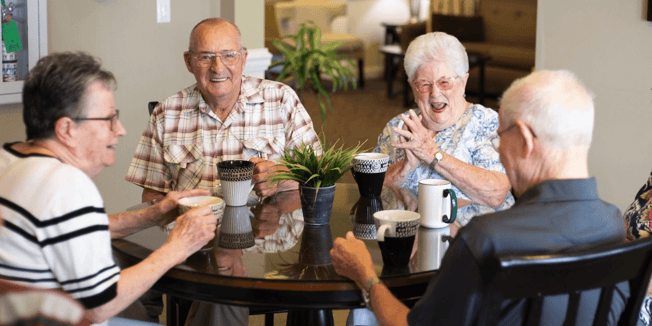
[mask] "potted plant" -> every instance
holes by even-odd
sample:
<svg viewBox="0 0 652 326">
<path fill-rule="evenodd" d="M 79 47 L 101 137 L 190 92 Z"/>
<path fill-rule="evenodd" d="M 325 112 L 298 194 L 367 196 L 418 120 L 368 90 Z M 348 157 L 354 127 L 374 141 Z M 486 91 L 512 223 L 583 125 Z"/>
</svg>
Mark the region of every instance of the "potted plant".
<svg viewBox="0 0 652 326">
<path fill-rule="evenodd" d="M 341 178 L 344 174 L 352 168 L 352 160 L 359 152 L 362 144 L 350 149 L 344 149 L 343 145 L 337 146 L 338 140 L 320 156 L 317 156 L 312 146 L 303 144 L 293 149 L 286 150 L 281 159 L 279 164 L 286 167 L 288 171 L 281 171 L 273 175 L 271 179 L 272 183 L 288 180 L 298 181 L 302 208 L 305 223 L 309 225 L 324 225 L 329 223 L 335 189 L 335 182 Z"/>
<path fill-rule="evenodd" d="M 278 61 L 274 61 L 270 67 L 284 66 L 276 80 L 281 81 L 290 75 L 296 80 L 299 97 L 309 81 L 317 95 L 323 124 L 326 118 L 326 103 L 332 112 L 331 97 L 321 84 L 321 74 L 327 74 L 332 80 L 332 93 L 341 88 L 347 91 L 349 81 L 354 89 L 358 88 L 354 73 L 346 66 L 342 64 L 341 60 L 346 60 L 351 66 L 355 66 L 350 59 L 336 52 L 336 49 L 343 45 L 343 41 L 332 42 L 321 45 L 321 29 L 309 20 L 310 26 L 303 23 L 296 35 L 288 35 L 282 39 L 288 39 L 287 42 L 272 40 L 273 45 L 280 51 L 284 58 Z"/>
</svg>

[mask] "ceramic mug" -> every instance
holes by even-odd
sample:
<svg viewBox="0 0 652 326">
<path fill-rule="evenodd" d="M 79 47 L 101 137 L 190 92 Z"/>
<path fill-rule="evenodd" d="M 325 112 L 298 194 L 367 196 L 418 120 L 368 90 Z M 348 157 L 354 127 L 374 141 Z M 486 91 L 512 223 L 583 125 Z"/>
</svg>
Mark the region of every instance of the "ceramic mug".
<svg viewBox="0 0 652 326">
<path fill-rule="evenodd" d="M 221 182 L 224 200 L 227 206 L 241 206 L 246 205 L 250 193 L 254 186 L 252 183 L 253 171 L 255 164 L 252 162 L 241 160 L 228 160 L 217 163 L 218 174 Z"/>
<path fill-rule="evenodd" d="M 179 200 L 178 209 L 179 215 L 185 214 L 188 211 L 194 207 L 206 205 L 209 205 L 217 221 L 218 226 L 221 221 L 223 215 L 225 203 L 221 198 L 212 196 L 194 196 L 192 197 L 186 197 Z M 169 234 L 174 227 L 175 223 L 174 221 L 163 227 L 164 231 Z M 202 246 L 202 250 L 211 249 L 213 246 L 213 239 L 208 244 L 203 247 Z"/>
<path fill-rule="evenodd" d="M 382 191 L 383 184 L 386 172 L 389 165 L 389 155 L 382 153 L 362 153 L 355 156 L 352 161 L 352 164 L 355 164 L 351 170 L 354 178 L 358 186 L 361 196 L 380 196 Z"/>
<path fill-rule="evenodd" d="M 403 266 L 408 264 L 419 225 L 420 214 L 415 212 L 402 210 L 385 210 L 374 213 L 374 218 L 377 231 L 377 240 L 380 247 L 384 265 L 397 266 Z"/>
<path fill-rule="evenodd" d="M 451 188 L 451 184 L 448 180 L 434 179 L 426 179 L 419 181 L 418 192 L 418 211 L 421 215 L 421 225 L 430 228 L 440 228 L 445 227 L 454 222 L 457 214 L 457 200 L 455 192 Z"/>
</svg>

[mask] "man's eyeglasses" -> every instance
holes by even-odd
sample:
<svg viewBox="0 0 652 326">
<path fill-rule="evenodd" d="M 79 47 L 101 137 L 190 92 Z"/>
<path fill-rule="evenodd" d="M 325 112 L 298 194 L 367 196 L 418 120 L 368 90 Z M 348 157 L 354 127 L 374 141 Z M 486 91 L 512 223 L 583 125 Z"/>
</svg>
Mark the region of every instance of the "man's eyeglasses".
<svg viewBox="0 0 652 326">
<path fill-rule="evenodd" d="M 82 121 L 86 120 L 95 121 L 110 121 L 111 123 L 111 131 L 114 131 L 119 120 L 119 110 L 116 110 L 114 114 L 108 117 L 100 118 L 72 118 L 72 120 L 77 121 Z"/>
<path fill-rule="evenodd" d="M 238 63 L 240 58 L 246 50 L 245 46 L 239 51 L 223 51 L 219 53 L 209 53 L 207 52 L 197 53 L 190 51 L 189 52 L 193 54 L 195 61 L 199 66 L 204 67 L 212 66 L 215 62 L 216 58 L 219 57 L 221 61 L 224 65 L 230 66 L 234 65 Z"/>
<path fill-rule="evenodd" d="M 442 77 L 436 81 L 437 88 L 441 90 L 449 90 L 453 88 L 453 84 L 456 79 L 459 79 L 459 77 Z M 433 88 L 434 83 L 427 81 L 415 82 L 415 86 L 419 92 L 424 93 L 430 93 Z"/>
<path fill-rule="evenodd" d="M 496 134 L 498 135 L 497 136 L 491 139 L 492 146 L 493 146 L 495 150 L 498 150 L 500 145 L 500 138 L 502 134 L 503 134 L 515 126 L 516 126 L 516 124 L 512 124 L 512 125 L 501 132 Z"/>
</svg>

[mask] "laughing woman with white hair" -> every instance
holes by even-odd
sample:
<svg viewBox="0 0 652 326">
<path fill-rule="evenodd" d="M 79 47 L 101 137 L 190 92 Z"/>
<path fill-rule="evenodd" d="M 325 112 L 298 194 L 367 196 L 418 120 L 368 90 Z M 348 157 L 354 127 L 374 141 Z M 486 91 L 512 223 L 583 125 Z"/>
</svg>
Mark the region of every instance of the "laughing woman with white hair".
<svg viewBox="0 0 652 326">
<path fill-rule="evenodd" d="M 417 191 L 420 179 L 444 179 L 450 181 L 459 199 L 457 221 L 458 227 L 466 225 L 472 217 L 508 208 L 515 202 L 509 191 L 510 184 L 490 139 L 497 138 L 498 116 L 496 112 L 481 105 L 468 103 L 465 98 L 465 88 L 469 74 L 468 56 L 462 44 L 453 36 L 439 31 L 418 36 L 409 46 L 405 56 L 405 68 L 418 108 L 402 114 L 390 120 L 379 137 L 375 151 L 389 154 L 391 164 L 386 174 L 385 185 L 406 188 Z M 456 233 L 455 226 L 451 231 Z"/>
</svg>

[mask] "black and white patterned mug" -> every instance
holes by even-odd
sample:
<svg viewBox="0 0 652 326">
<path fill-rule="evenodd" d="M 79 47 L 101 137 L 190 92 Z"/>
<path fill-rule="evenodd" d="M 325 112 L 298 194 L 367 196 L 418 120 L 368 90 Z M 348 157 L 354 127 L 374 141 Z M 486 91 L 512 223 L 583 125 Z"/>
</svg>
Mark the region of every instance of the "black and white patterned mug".
<svg viewBox="0 0 652 326">
<path fill-rule="evenodd" d="M 227 206 L 241 206 L 246 205 L 249 195 L 254 186 L 252 183 L 253 171 L 255 164 L 252 162 L 241 160 L 228 160 L 217 163 L 218 174 L 221 183 L 224 199 Z"/>
<path fill-rule="evenodd" d="M 374 213 L 374 219 L 377 230 L 377 237 L 384 264 L 390 266 L 404 266 L 408 264 L 415 240 L 415 236 L 419 227 L 420 214 L 415 212 L 402 210 L 385 210 Z"/>
<path fill-rule="evenodd" d="M 351 170 L 354 178 L 358 186 L 360 194 L 365 197 L 372 196 L 380 196 L 382 191 L 383 184 L 386 172 L 389 165 L 389 155 L 382 153 L 362 153 L 355 156 L 351 163 L 355 164 Z"/>
</svg>

